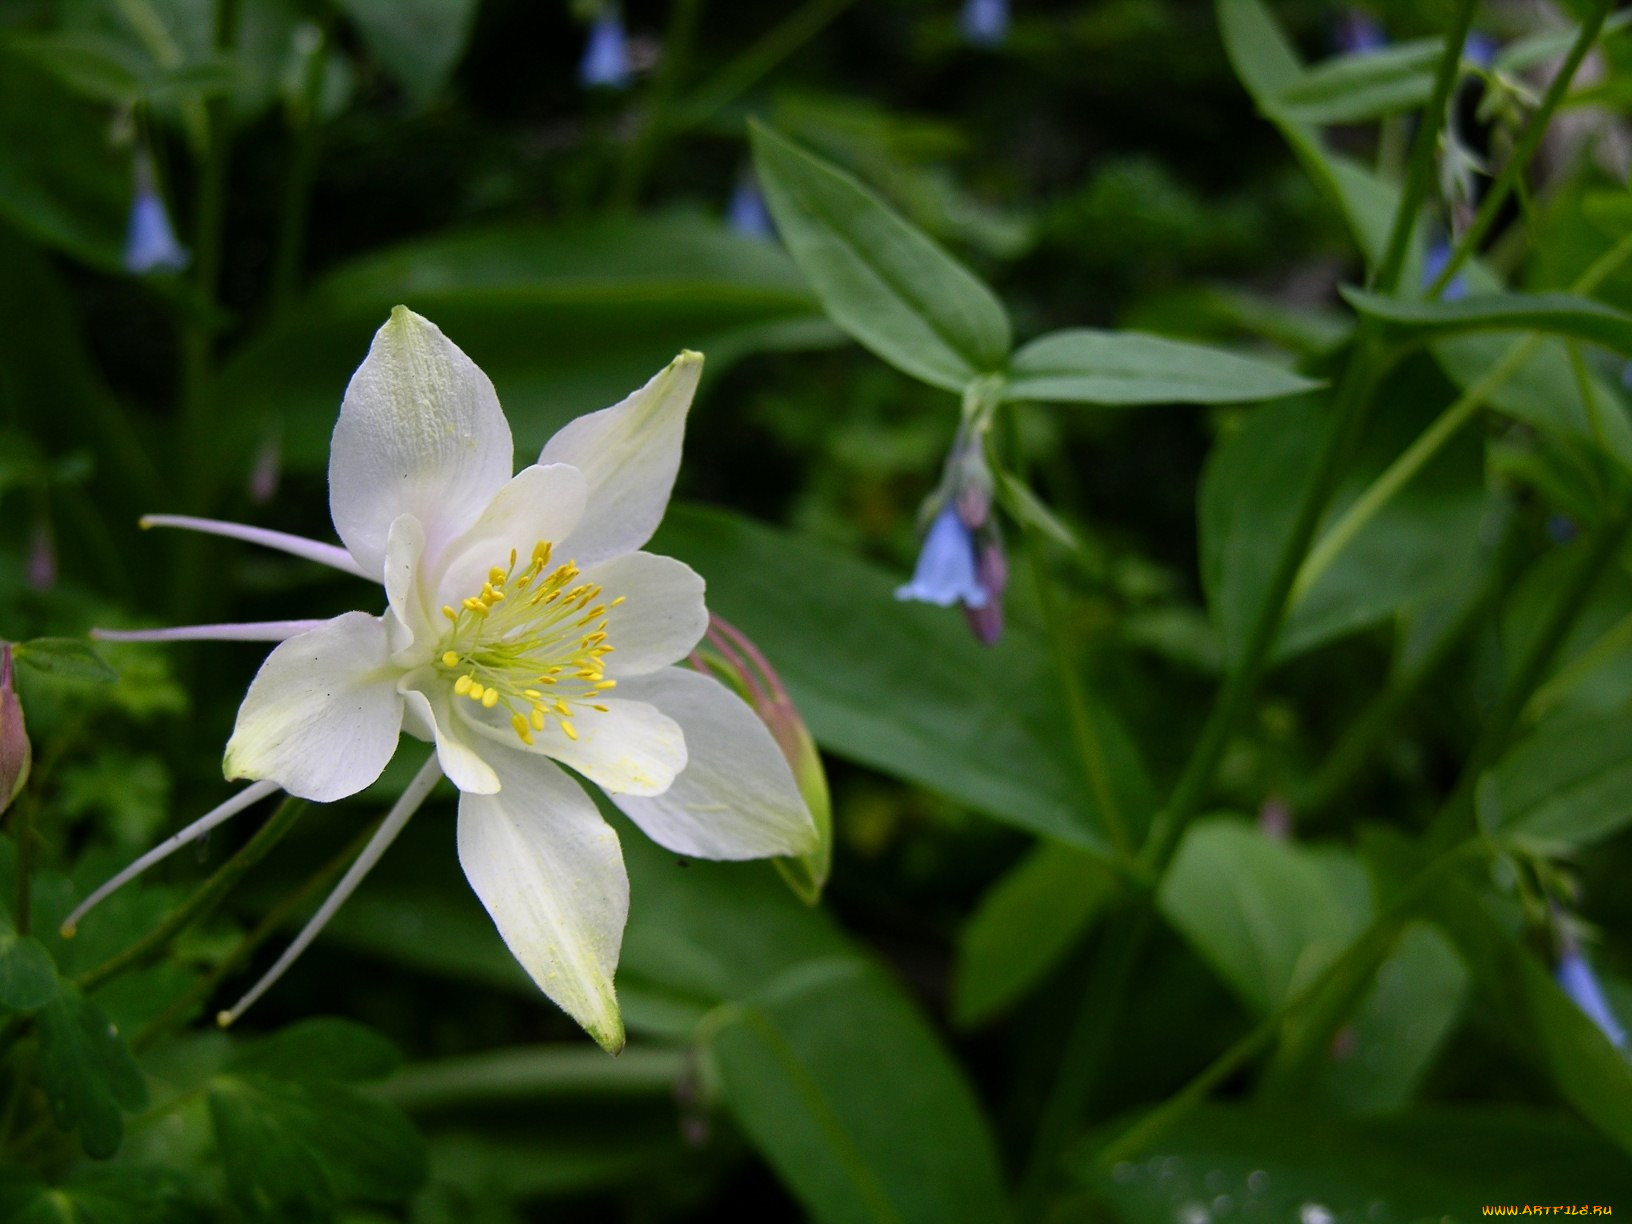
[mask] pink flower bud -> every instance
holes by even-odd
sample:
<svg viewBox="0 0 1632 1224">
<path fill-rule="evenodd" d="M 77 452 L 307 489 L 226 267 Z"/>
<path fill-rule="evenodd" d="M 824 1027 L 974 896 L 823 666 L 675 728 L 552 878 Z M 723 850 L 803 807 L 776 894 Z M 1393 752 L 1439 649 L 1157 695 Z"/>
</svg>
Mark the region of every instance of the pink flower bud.
<svg viewBox="0 0 1632 1224">
<path fill-rule="evenodd" d="M 32 749 L 26 730 L 22 706 L 13 685 L 11 644 L 0 642 L 0 814 L 8 809 L 26 783 L 32 763 Z"/>
</svg>

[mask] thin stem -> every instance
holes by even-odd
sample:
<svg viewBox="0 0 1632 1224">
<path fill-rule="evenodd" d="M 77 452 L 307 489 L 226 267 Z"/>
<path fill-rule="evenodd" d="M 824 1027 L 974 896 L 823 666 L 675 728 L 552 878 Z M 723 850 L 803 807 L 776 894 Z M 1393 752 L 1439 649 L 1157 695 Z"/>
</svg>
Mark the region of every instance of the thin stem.
<svg viewBox="0 0 1632 1224">
<path fill-rule="evenodd" d="M 693 50 L 704 0 L 674 0 L 657 73 L 649 91 L 640 123 L 626 150 L 612 194 L 611 205 L 614 211 L 627 211 L 635 206 L 658 148 L 671 132 L 670 108 Z"/>
<path fill-rule="evenodd" d="M 242 964 L 317 892 L 332 883 L 373 837 L 383 820 L 372 822 L 292 892 L 279 900 L 205 975 L 149 1022 L 132 1040 L 132 1048 L 139 1052 L 149 1047 L 166 1032 L 184 1023 L 230 973 Z"/>
<path fill-rule="evenodd" d="M 1490 398 L 1534 356 L 1546 338 L 1534 333 L 1515 343 L 1496 364 L 1461 394 L 1338 518 L 1313 548 L 1299 570 L 1290 601 L 1295 606 L 1380 509 L 1421 471 Z M 1591 295 L 1632 256 L 1632 234 L 1625 235 L 1604 253 L 1569 287 L 1572 294 Z"/>
<path fill-rule="evenodd" d="M 274 317 L 285 313 L 297 294 L 305 252 L 310 193 L 321 143 L 322 95 L 329 59 L 332 23 L 326 18 L 316 29 L 315 40 L 306 57 L 299 101 L 292 115 L 292 144 L 288 171 L 284 179 L 277 234 L 271 294 L 271 310 Z"/>
<path fill-rule="evenodd" d="M 1216 770 L 1235 727 L 1248 706 L 1267 663 L 1286 610 L 1295 579 L 1336 484 L 1343 465 L 1362 426 L 1373 386 L 1381 373 L 1384 356 L 1363 322 L 1338 386 L 1323 444 L 1243 651 L 1229 675 L 1166 807 L 1157 814 L 1140 857 L 1145 866 L 1159 868 L 1164 865 L 1189 821 L 1195 817 L 1206 800 Z"/>
<path fill-rule="evenodd" d="M 17 872 L 16 927 L 18 935 L 27 936 L 31 931 L 31 884 L 33 861 L 32 793 L 26 793 L 20 796 L 15 808 L 16 813 L 13 823 L 13 830 L 17 843 Z"/>
<path fill-rule="evenodd" d="M 811 0 L 769 31 L 737 58 L 701 85 L 675 115 L 670 126 L 671 134 L 705 123 L 756 84 L 858 0 Z"/>
<path fill-rule="evenodd" d="M 1064 695 L 1076 748 L 1097 809 L 1114 844 L 1124 856 L 1133 849 L 1130 833 L 1110 779 L 1108 761 L 1084 691 L 1079 664 L 1068 635 L 1058 596 L 1045 570 L 1036 531 L 1027 524 L 1022 527 L 1025 555 L 1036 586 L 1039 605 L 1054 659 L 1054 666 Z"/>
<path fill-rule="evenodd" d="M 75 983 L 88 992 L 126 971 L 159 956 L 179 933 L 214 908 L 248 871 L 265 856 L 290 829 L 306 806 L 306 801 L 292 797 L 286 798 L 250 840 L 216 870 L 202 886 L 161 924 L 139 940 L 98 966 L 80 975 Z"/>
<path fill-rule="evenodd" d="M 616 1059 L 609 1059 L 601 1050 L 558 1046 L 539 1046 L 494 1051 L 408 1067 L 372 1089 L 373 1094 L 408 1110 L 569 1096 L 613 1097 L 671 1095 L 686 1070 L 687 1055 L 684 1050 L 636 1046 L 625 1049 Z"/>
<path fill-rule="evenodd" d="M 1383 293 L 1393 293 L 1398 287 L 1412 239 L 1423 205 L 1433 183 L 1439 134 L 1460 73 L 1462 50 L 1478 6 L 1478 0 L 1460 0 L 1437 66 L 1432 94 L 1424 111 L 1411 152 L 1405 183 L 1393 217 L 1383 257 L 1374 270 L 1370 288 Z"/>
<path fill-rule="evenodd" d="M 1452 251 L 1444 267 L 1426 292 L 1429 297 L 1438 297 L 1479 246 L 1494 223 L 1508 196 L 1519 182 L 1545 135 L 1552 116 L 1563 100 L 1583 60 L 1597 40 L 1612 5 L 1612 0 L 1597 0 L 1535 111 L 1531 115 L 1496 180 L 1486 194 L 1472 222 Z"/>
</svg>

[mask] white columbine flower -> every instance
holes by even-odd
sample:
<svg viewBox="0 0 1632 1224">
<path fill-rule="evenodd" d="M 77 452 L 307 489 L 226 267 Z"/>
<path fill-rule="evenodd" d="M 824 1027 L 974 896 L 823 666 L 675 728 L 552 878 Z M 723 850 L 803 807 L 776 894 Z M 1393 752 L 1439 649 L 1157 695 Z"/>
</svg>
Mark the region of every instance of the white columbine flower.
<svg viewBox="0 0 1632 1224">
<path fill-rule="evenodd" d="M 703 579 L 677 560 L 640 551 L 663 515 L 678 468 L 684 425 L 703 359 L 689 351 L 617 406 L 573 420 L 548 442 L 538 462 L 512 475 L 512 436 L 493 388 L 475 364 L 427 320 L 398 306 L 347 387 L 331 445 L 330 510 L 343 547 L 232 524 L 165 515 L 143 521 L 231 536 L 314 559 L 384 585 L 385 613 L 354 611 L 326 621 L 276 622 L 101 634 L 105 638 L 279 640 L 247 691 L 225 754 L 225 774 L 255 783 L 105 884 L 64 924 L 67 931 L 96 901 L 157 860 L 277 789 L 318 802 L 352 796 L 379 777 L 405 731 L 436 749 L 330 898 L 272 970 L 221 1021 L 230 1022 L 258 997 L 313 938 L 444 774 L 460 789 L 457 838 L 460 863 L 509 948 L 542 989 L 610 1051 L 625 1039 L 612 983 L 629 896 L 617 836 L 560 762 L 599 787 L 654 841 L 684 856 L 735 859 L 806 853 L 817 845 L 813 820 L 769 731 L 745 703 L 714 680 L 679 666 L 707 628 Z"/>
</svg>

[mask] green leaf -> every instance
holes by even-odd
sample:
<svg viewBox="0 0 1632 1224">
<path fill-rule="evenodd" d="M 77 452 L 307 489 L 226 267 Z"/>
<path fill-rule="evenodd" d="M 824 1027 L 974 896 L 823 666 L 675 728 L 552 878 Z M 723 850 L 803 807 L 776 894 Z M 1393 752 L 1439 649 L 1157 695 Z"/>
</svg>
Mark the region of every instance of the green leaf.
<svg viewBox="0 0 1632 1224">
<path fill-rule="evenodd" d="M 16 1166 L 0 1167 L 0 1218 L 11 1224 L 188 1224 L 194 1220 L 202 1224 L 210 1217 L 196 1200 L 191 1179 L 174 1169 L 146 1164 L 122 1163 L 110 1166 L 77 1168 L 66 1180 L 53 1186 L 33 1170 Z"/>
<path fill-rule="evenodd" d="M 1477 807 L 1480 823 L 1490 833 L 1548 853 L 1567 852 L 1602 840 L 1632 823 L 1632 718 L 1620 711 L 1605 716 L 1579 715 L 1549 719 L 1510 750 L 1480 781 L 1477 791 Z"/>
<path fill-rule="evenodd" d="M 1432 93 L 1433 70 L 1444 47 L 1441 39 L 1423 39 L 1389 46 L 1377 50 L 1334 57 L 1312 67 L 1279 93 L 1279 105 L 1289 117 L 1305 123 L 1328 124 L 1361 122 L 1424 106 Z"/>
<path fill-rule="evenodd" d="M 75 638 L 37 638 L 19 644 L 12 650 L 18 662 L 39 672 L 63 679 L 109 683 L 117 681 L 118 675 L 87 641 Z"/>
<path fill-rule="evenodd" d="M 102 107 L 73 96 L 49 71 L 15 53 L 0 48 L 0 214 L 36 238 L 93 265 L 112 270 L 119 268 L 131 185 L 129 157 L 114 154 L 106 138 L 106 116 Z"/>
<path fill-rule="evenodd" d="M 233 1198 L 250 1219 L 275 1224 L 291 1221 L 325 1221 L 334 1218 L 337 1206 L 354 1201 L 397 1202 L 411 1194 L 425 1178 L 423 1141 L 397 1109 L 344 1085 L 318 1080 L 289 1080 L 258 1073 L 219 1075 L 210 1081 L 207 1102 Z"/>
<path fill-rule="evenodd" d="M 897 601 L 892 593 L 901 580 L 839 551 L 720 512 L 672 507 L 655 546 L 690 563 L 708 580 L 710 606 L 751 636 L 779 670 L 808 726 L 824 749 L 927 787 L 1004 822 L 1102 853 L 1107 843 L 1059 708 L 1058 679 L 1044 647 L 1015 625 L 994 648 L 977 644 L 959 618 L 930 607 Z M 1097 704 L 1093 714 L 1105 745 L 1112 788 L 1126 814 L 1151 811 L 1150 789 L 1129 738 L 1109 712 Z M 1004 694 L 1000 709 L 992 704 L 993 693 Z"/>
<path fill-rule="evenodd" d="M 338 5 L 352 21 L 367 46 L 416 103 L 423 106 L 439 91 L 463 54 L 472 29 L 477 6 L 476 0 L 338 0 Z"/>
<path fill-rule="evenodd" d="M 1457 946 L 1481 994 L 1485 1013 L 1507 1034 L 1513 1049 L 1547 1075 L 1562 1098 L 1625 1152 L 1632 1152 L 1632 1066 L 1596 1025 L 1556 984 L 1552 975 L 1526 946 L 1487 910 L 1485 901 L 1467 885 L 1457 884 L 1436 895 L 1438 920 Z"/>
<path fill-rule="evenodd" d="M 1351 857 L 1273 841 L 1239 819 L 1213 817 L 1191 826 L 1157 894 L 1158 910 L 1251 1008 L 1269 1014 L 1341 953 L 1364 928 L 1370 905 L 1362 869 Z"/>
<path fill-rule="evenodd" d="M 1010 351 L 1011 331 L 1002 304 L 978 278 L 854 179 L 760 124 L 750 127 L 756 169 L 777 226 L 792 255 L 833 321 L 883 360 L 932 385 L 959 392 L 976 376 L 998 370 Z"/>
<path fill-rule="evenodd" d="M 1379 969 L 1369 991 L 1336 1042 L 1312 1091 L 1349 1113 L 1387 1113 L 1408 1105 L 1460 1016 L 1468 991 L 1468 974 L 1448 941 L 1433 927 L 1419 923 L 1406 928 L 1390 957 Z"/>
<path fill-rule="evenodd" d="M 365 1025 L 347 1019 L 318 1017 L 297 1022 L 236 1052 L 229 1067 L 235 1072 L 258 1073 L 291 1080 L 325 1080 L 346 1083 L 379 1079 L 393 1072 L 401 1063 L 401 1055 L 389 1041 Z"/>
<path fill-rule="evenodd" d="M 927 1026 L 885 974 L 864 962 L 848 959 L 807 964 L 768 986 L 760 996 L 730 1009 L 710 1042 L 728 1106 L 738 1121 L 815 1219 L 826 1224 L 955 1220 L 975 1223 L 1005 1218 L 996 1156 L 974 1098 Z"/>
<path fill-rule="evenodd" d="M 1038 846 L 987 891 L 960 931 L 953 980 L 953 1014 L 960 1025 L 975 1025 L 1010 1006 L 1039 984 L 1074 948 L 1119 891 L 1119 881 L 1099 861 L 1068 846 L 1048 842 Z"/>
<path fill-rule="evenodd" d="M 37 1014 L 42 1082 L 59 1128 L 78 1131 L 85 1153 L 97 1157 L 112 1156 L 123 1138 L 123 1111 L 141 1108 L 148 1098 L 141 1072 L 124 1041 L 100 1007 L 65 982 L 54 999 Z"/>
<path fill-rule="evenodd" d="M 130 103 L 140 96 L 147 62 L 133 46 L 125 41 L 89 31 L 64 30 L 51 33 L 11 33 L 0 45 L 49 72 L 74 93 L 103 102 Z"/>
<path fill-rule="evenodd" d="M 1174 403 L 1236 403 L 1278 398 L 1313 389 L 1321 384 L 1273 364 L 1212 347 L 1152 335 L 1081 328 L 1053 332 L 1024 345 L 1012 358 L 1002 396 L 1008 400 L 1067 401 L 1111 405 Z"/>
<path fill-rule="evenodd" d="M 58 995 L 58 985 L 56 967 L 44 945 L 32 936 L 20 936 L 13 930 L 0 931 L 0 1006 L 18 1012 L 32 1012 L 48 1004 Z"/>
<path fill-rule="evenodd" d="M 1291 608 L 1277 640 L 1275 654 L 1283 660 L 1337 637 L 1377 623 L 1444 586 L 1466 581 L 1479 555 L 1480 530 L 1488 500 L 1480 441 L 1469 433 L 1454 440 L 1361 528 Z M 1243 425 L 1216 447 L 1204 470 L 1199 501 L 1202 577 L 1209 609 L 1227 659 L 1239 656 L 1262 603 L 1326 426 L 1310 402 L 1302 400 L 1256 408 Z M 1443 384 L 1425 364 L 1404 367 L 1379 391 L 1370 426 L 1350 469 L 1343 475 L 1319 534 L 1323 535 L 1426 424 Z"/>
<path fill-rule="evenodd" d="M 1619 1204 L 1632 1195 L 1632 1176 L 1622 1156 L 1569 1119 L 1515 1109 L 1434 1108 L 1376 1120 L 1345 1118 L 1330 1111 L 1203 1104 L 1191 1110 L 1134 1160 L 1106 1169 L 1082 1156 L 1075 1166 L 1081 1179 L 1122 1224 L 1166 1224 L 1210 1215 L 1209 1206 L 1227 1197 L 1231 1217 L 1253 1220 L 1472 1221 L 1490 1204 Z"/>
<path fill-rule="evenodd" d="M 1632 315 L 1590 299 L 1564 294 L 1481 293 L 1454 301 L 1392 298 L 1344 286 L 1341 293 L 1357 311 L 1380 322 L 1397 334 L 1428 338 L 1472 332 L 1499 331 L 1533 331 L 1564 336 L 1606 346 L 1625 355 L 1632 355 Z"/>
<path fill-rule="evenodd" d="M 262 331 L 224 364 L 222 395 L 232 403 L 245 454 L 269 424 L 281 428 L 287 465 L 321 470 L 326 461 L 340 395 L 392 306 L 405 302 L 432 319 L 482 367 L 497 387 L 521 451 L 536 453 L 554 431 L 574 416 L 617 402 L 688 347 L 706 352 L 705 386 L 747 353 L 770 349 L 819 347 L 840 342 L 786 254 L 768 244 L 737 237 L 713 221 L 679 217 L 494 227 L 425 239 L 371 254 L 331 272 L 285 320 Z"/>
</svg>

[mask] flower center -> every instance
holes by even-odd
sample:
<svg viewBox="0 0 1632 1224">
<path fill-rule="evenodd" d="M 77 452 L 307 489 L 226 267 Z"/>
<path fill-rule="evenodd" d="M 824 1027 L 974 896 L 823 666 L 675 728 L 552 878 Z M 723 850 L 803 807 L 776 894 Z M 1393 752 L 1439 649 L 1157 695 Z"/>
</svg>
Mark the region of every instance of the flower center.
<svg viewBox="0 0 1632 1224">
<path fill-rule="evenodd" d="M 577 739 L 574 702 L 592 711 L 608 710 L 596 701 L 617 683 L 604 677 L 604 657 L 614 649 L 607 642 L 607 611 L 625 601 L 622 595 L 606 603 L 598 602 L 601 586 L 576 581 L 582 573 L 572 560 L 550 569 L 552 543 L 541 540 L 533 550 L 530 563 L 518 571 L 518 553 L 511 550 L 506 568 L 493 567 L 479 593 L 441 609 L 451 625 L 436 650 L 436 664 L 453 677 L 453 692 L 490 710 L 502 705 L 509 713 L 511 724 L 521 741 L 530 746 L 553 714 L 568 738 Z"/>
</svg>

